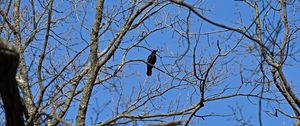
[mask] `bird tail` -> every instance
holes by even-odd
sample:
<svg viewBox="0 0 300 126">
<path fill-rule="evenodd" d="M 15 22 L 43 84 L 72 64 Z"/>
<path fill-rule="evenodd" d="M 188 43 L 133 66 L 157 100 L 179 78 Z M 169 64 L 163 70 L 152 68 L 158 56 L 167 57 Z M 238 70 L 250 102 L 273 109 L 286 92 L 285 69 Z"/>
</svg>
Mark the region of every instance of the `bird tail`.
<svg viewBox="0 0 300 126">
<path fill-rule="evenodd" d="M 151 76 L 152 74 L 152 66 L 148 65 L 147 66 L 147 74 L 146 72 L 147 76 Z"/>
</svg>

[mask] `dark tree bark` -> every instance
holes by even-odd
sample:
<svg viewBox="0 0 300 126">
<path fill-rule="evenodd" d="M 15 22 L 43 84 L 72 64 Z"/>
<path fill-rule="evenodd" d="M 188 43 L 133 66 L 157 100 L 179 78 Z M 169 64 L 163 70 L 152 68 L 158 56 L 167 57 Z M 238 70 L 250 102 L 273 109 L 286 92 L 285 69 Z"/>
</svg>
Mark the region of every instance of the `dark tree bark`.
<svg viewBox="0 0 300 126">
<path fill-rule="evenodd" d="M 6 118 L 6 125 L 9 126 L 24 126 L 24 117 L 23 115 L 25 111 L 24 106 L 22 103 L 18 88 L 18 86 L 15 78 L 17 69 L 18 68 L 19 58 L 18 52 L 11 46 L 5 43 L 0 39 L 0 92 L 1 96 L 4 106 Z"/>
</svg>

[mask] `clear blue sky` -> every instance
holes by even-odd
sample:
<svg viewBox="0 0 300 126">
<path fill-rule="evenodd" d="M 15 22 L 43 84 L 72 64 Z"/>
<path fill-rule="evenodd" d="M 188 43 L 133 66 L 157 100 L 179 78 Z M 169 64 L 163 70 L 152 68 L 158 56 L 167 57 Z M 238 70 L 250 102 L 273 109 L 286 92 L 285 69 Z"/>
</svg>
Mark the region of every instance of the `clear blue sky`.
<svg viewBox="0 0 300 126">
<path fill-rule="evenodd" d="M 236 12 L 240 11 L 243 19 L 244 23 L 249 25 L 250 21 L 253 17 L 253 11 L 248 9 L 250 8 L 240 2 L 221 0 L 209 0 L 209 1 L 204 2 L 203 8 L 211 10 L 204 13 L 207 17 L 217 22 L 232 26 L 236 26 L 237 18 L 238 14 Z M 215 101 L 206 103 L 204 108 L 203 108 L 196 113 L 199 115 L 205 115 L 213 113 L 223 115 L 231 114 L 232 110 L 231 107 L 237 108 L 238 105 L 242 110 L 242 116 L 238 112 L 239 117 L 243 116 L 246 121 L 249 121 L 249 124 L 258 125 L 258 99 L 242 97 L 237 97 L 228 99 Z M 145 71 L 145 64 L 141 63 L 134 63 L 124 69 L 124 73 L 128 75 L 135 74 L 125 78 L 120 81 L 116 80 L 110 81 L 120 86 L 122 85 L 123 95 L 129 95 L 129 93 L 133 87 L 137 88 L 139 84 L 143 85 L 146 87 L 150 85 L 157 85 L 157 78 L 158 74 L 163 77 L 163 81 L 168 81 L 171 79 L 154 69 L 154 75 L 148 79 L 144 73 Z M 161 49 L 161 51 L 157 54 L 161 56 L 166 56 L 171 54 L 182 53 L 182 50 L 186 48 L 183 42 L 178 41 L 178 38 L 172 36 L 173 32 L 172 30 L 165 30 L 162 32 L 158 32 L 150 36 L 147 41 L 151 46 L 147 45 L 145 41 L 141 44 L 152 49 Z M 266 111 L 273 112 L 275 110 L 271 108 L 279 107 L 274 103 L 268 103 L 263 101 L 262 117 L 264 125 L 288 126 L 292 124 L 294 120 L 280 114 L 276 117 L 268 115 Z M 232 117 L 208 117 L 203 119 L 194 117 L 191 125 L 198 126 L 205 126 L 222 125 L 226 126 L 239 125 Z M 113 93 L 105 87 L 100 86 L 94 89 L 95 95 L 91 98 L 96 100 L 91 102 L 92 106 L 90 107 L 88 115 L 92 116 L 94 112 L 91 108 L 96 106 L 92 103 L 104 103 L 110 100 L 115 102 L 119 99 L 115 97 L 119 94 Z M 183 108 L 187 106 L 188 99 L 187 97 L 192 94 L 193 88 L 189 88 L 184 90 L 175 90 L 166 94 L 163 99 L 160 99 L 152 102 L 172 101 L 174 97 L 180 97 L 180 105 Z M 150 52 L 142 48 L 138 48 L 131 51 L 127 59 L 146 59 Z M 286 69 L 287 78 L 296 84 L 300 82 L 296 75 L 300 68 L 299 66 L 293 66 Z M 201 37 L 201 46 L 205 46 L 198 49 L 199 53 L 203 51 L 202 49 L 208 49 L 207 54 L 215 54 L 216 48 L 208 46 L 206 35 Z M 240 84 L 240 77 L 231 75 L 223 84 L 229 84 L 233 86 Z M 203 25 L 202 32 L 208 32 L 212 30 L 221 29 L 212 26 L 204 21 Z M 256 60 L 249 55 L 246 57 L 238 57 L 251 67 L 251 62 Z M 165 10 L 172 11 L 176 11 L 173 13 L 181 13 L 183 18 L 187 15 L 187 11 L 176 12 L 178 8 L 171 6 Z M 197 31 L 201 22 L 196 16 L 192 22 L 195 26 L 193 30 Z M 104 115 L 110 115 L 111 110 L 105 109 L 101 115 L 101 119 L 109 119 L 110 117 Z M 167 62 L 171 59 L 158 59 L 157 66 L 160 67 L 163 62 Z M 281 104 L 280 107 L 290 113 L 292 113 L 289 106 Z M 189 58 L 186 62 L 186 67 L 189 67 L 191 62 Z M 218 38 L 211 36 L 211 42 L 215 42 Z M 196 94 L 193 97 L 196 102 L 199 97 Z M 117 56 L 113 59 L 117 61 L 121 58 Z M 130 32 L 127 39 L 135 33 Z M 111 103 L 111 107 L 115 107 L 116 103 Z M 246 88 L 244 93 L 249 92 Z M 181 43 L 180 48 L 178 43 Z M 109 87 L 109 84 L 104 84 Z M 226 92 L 229 94 L 233 92 Z M 238 71 L 239 67 L 236 68 Z"/>
<path fill-rule="evenodd" d="M 94 108 L 101 112 L 97 122 L 104 121 L 111 118 L 112 112 L 117 105 L 118 97 L 122 91 L 123 96 L 120 105 L 128 99 L 133 88 L 138 91 L 140 84 L 144 87 L 153 87 L 157 86 L 158 82 L 170 84 L 178 84 L 179 81 L 172 81 L 172 79 L 157 70 L 153 70 L 153 74 L 150 78 L 145 75 L 146 64 L 139 62 L 126 65 L 123 71 L 117 75 L 122 75 L 122 79 L 112 79 L 100 86 L 95 86 L 93 95 L 91 99 L 87 115 L 87 125 L 96 118 L 96 113 Z M 253 11 L 247 6 L 241 2 L 237 2 L 233 0 L 206 0 L 201 7 L 207 9 L 204 15 L 217 22 L 236 27 L 240 26 L 236 24 L 240 12 L 245 25 L 249 25 L 253 16 Z M 205 106 L 198 111 L 196 115 L 206 115 L 210 114 L 227 115 L 232 113 L 232 107 L 236 109 L 238 105 L 242 110 L 244 119 L 255 126 L 258 125 L 258 99 L 254 98 L 240 97 L 236 97 L 228 99 L 220 100 L 205 103 Z M 162 69 L 162 63 L 174 62 L 174 59 L 166 57 L 176 54 L 181 54 L 187 47 L 186 40 L 179 39 L 178 34 L 174 33 L 172 29 L 168 29 L 154 33 L 140 44 L 151 49 L 159 49 L 158 56 L 163 57 L 158 59 L 156 66 Z M 225 61 L 229 61 L 234 57 L 236 58 L 230 64 L 230 68 L 233 72 L 227 74 L 229 75 L 224 82 L 220 83 L 205 95 L 210 95 L 221 90 L 226 85 L 233 87 L 240 85 L 239 69 L 238 62 L 242 62 L 253 69 L 257 64 L 256 59 L 250 55 L 245 54 L 242 56 L 234 56 L 237 54 L 232 54 L 218 62 L 216 67 L 221 68 L 220 64 Z M 154 103 L 162 103 L 175 102 L 176 98 L 180 99 L 179 108 L 185 108 L 190 106 L 190 100 L 194 103 L 198 101 L 199 97 L 197 89 L 191 86 L 183 89 L 172 90 L 156 100 L 152 101 Z M 220 39 L 223 49 L 227 45 L 234 44 L 240 36 L 236 34 L 237 35 L 226 41 L 222 41 L 220 36 L 216 35 L 209 36 L 209 41 L 207 36 L 202 35 L 199 46 L 197 49 L 198 54 L 207 57 L 217 54 L 216 41 Z M 264 125 L 271 126 L 290 126 L 294 120 L 280 114 L 276 117 L 268 115 L 266 111 L 274 112 L 274 108 L 278 107 L 276 103 L 263 101 L 262 117 Z M 237 121 L 231 116 L 229 117 L 207 117 L 203 119 L 194 117 L 190 126 L 215 126 L 219 125 L 226 126 L 231 126 L 238 125 Z M 191 31 L 198 32 L 201 26 L 201 33 L 209 32 L 215 30 L 223 30 L 223 29 L 215 27 L 203 21 L 193 14 Z M 300 84 L 299 76 L 300 67 L 299 64 L 296 66 L 286 67 L 285 72 L 288 79 L 294 84 Z M 134 48 L 129 53 L 127 60 L 138 59 L 146 60 L 151 51 L 142 48 Z M 78 30 L 71 35 L 78 36 L 79 26 L 75 20 L 70 20 L 69 24 L 61 25 L 62 29 L 56 29 L 57 32 L 65 32 L 71 27 Z M 85 25 L 91 28 L 94 18 L 94 9 L 95 3 L 93 3 L 86 8 L 89 13 L 86 17 Z M 168 6 L 163 11 L 173 14 L 180 14 L 180 17 L 185 18 L 188 12 L 184 9 L 179 10 L 177 6 Z M 192 53 L 190 50 L 187 57 L 180 61 L 187 70 L 192 70 Z M 100 37 L 99 48 L 103 49 L 111 38 L 111 34 L 106 34 Z M 73 104 L 70 113 L 67 114 L 67 118 L 75 122 L 76 112 L 79 104 Z M 123 51 L 119 50 L 111 60 L 108 65 L 120 62 Z M 137 31 L 130 31 L 125 37 L 123 42 L 133 43 L 130 41 Z M 87 45 L 79 39 L 73 43 L 81 43 L 73 48 L 82 49 Z M 290 107 L 284 103 L 279 106 L 288 113 L 292 113 Z M 89 31 L 83 29 L 82 36 L 88 41 L 90 40 Z M 151 27 L 155 20 L 149 20 L 145 22 Z M 113 5 L 115 1 L 106 0 L 106 5 Z M 163 106 L 162 110 L 157 112 L 166 112 L 169 106 Z M 246 85 L 242 90 L 243 94 L 249 92 Z M 61 5 L 56 7 L 62 10 L 68 6 Z M 144 108 L 153 108 L 149 102 Z M 124 106 L 120 106 L 119 111 L 122 112 Z M 193 3 L 193 0 L 187 0 L 188 3 Z M 191 48 L 196 44 L 192 41 Z M 289 60 L 289 63 L 296 63 L 292 60 Z M 249 89 L 255 84 L 249 84 Z M 230 91 L 225 94 L 231 94 L 234 93 Z M 107 107 L 101 105 L 108 103 Z M 80 60 L 84 61 L 86 57 L 84 57 Z M 173 69 L 170 65 L 167 69 Z M 295 88 L 299 91 L 299 85 Z M 122 47 L 128 46 L 123 43 Z M 299 49 L 300 44 L 296 43 Z M 250 41 L 245 39 L 245 43 Z M 274 84 L 271 89 L 275 89 Z M 157 19 L 164 17 L 155 17 Z M 250 76 L 248 73 L 244 76 Z M 159 75 L 160 79 L 156 79 Z M 138 92 L 134 92 L 135 96 Z M 240 117 L 240 113 L 236 113 Z M 57 14 L 57 17 L 62 16 Z M 268 97 L 270 94 L 266 94 Z M 98 108 L 104 108 L 103 110 Z M 178 120 L 180 117 L 176 117 Z"/>
</svg>

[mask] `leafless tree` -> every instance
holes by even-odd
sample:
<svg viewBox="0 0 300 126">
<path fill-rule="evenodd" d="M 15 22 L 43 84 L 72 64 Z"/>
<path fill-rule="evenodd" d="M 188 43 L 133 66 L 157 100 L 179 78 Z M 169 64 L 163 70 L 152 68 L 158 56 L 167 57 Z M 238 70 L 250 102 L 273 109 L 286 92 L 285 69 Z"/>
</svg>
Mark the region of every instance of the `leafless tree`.
<svg viewBox="0 0 300 126">
<path fill-rule="evenodd" d="M 245 70 L 250 69 L 242 65 L 243 68 L 240 75 L 243 84 L 243 80 L 250 80 L 250 83 L 257 83 L 260 88 L 261 86 L 260 97 L 270 92 L 269 88 L 274 88 L 284 97 L 285 101 L 292 109 L 294 113 L 292 114 L 288 114 L 279 108 L 276 108 L 275 112 L 277 117 L 277 112 L 280 112 L 285 115 L 292 118 L 299 119 L 299 112 L 300 102 L 296 90 L 293 90 L 293 84 L 289 82 L 284 72 L 284 68 L 291 64 L 287 61 L 293 61 L 298 64 L 297 56 L 298 55 L 298 48 L 296 42 L 299 38 L 299 25 L 298 17 L 293 14 L 299 14 L 299 10 L 297 6 L 298 1 L 289 1 L 285 0 L 275 1 L 270 1 L 268 0 L 262 1 L 240 0 L 241 3 L 248 6 L 254 13 L 251 22 L 247 24 L 248 23 L 243 22 L 243 16 L 240 16 L 240 20 L 236 26 L 231 26 L 212 20 L 205 16 L 194 6 L 185 2 L 171 1 L 186 8 L 191 11 L 201 19 L 210 24 L 218 27 L 228 32 L 232 32 L 241 36 L 241 40 L 238 40 L 238 45 L 246 48 L 246 52 L 251 54 L 256 58 L 258 63 L 256 68 L 252 70 L 255 76 L 259 75 L 256 79 L 243 76 Z M 261 112 L 261 99 L 259 105 L 259 124 L 262 125 Z M 239 41 L 251 41 L 247 42 L 247 46 Z"/>
<path fill-rule="evenodd" d="M 263 114 L 278 116 L 278 112 L 292 119 L 299 119 L 300 103 L 296 85 L 286 77 L 285 67 L 299 67 L 299 47 L 296 43 L 299 38 L 299 1 L 247 0 L 236 0 L 231 2 L 247 9 L 248 11 L 236 10 L 237 18 L 227 18 L 234 23 L 221 22 L 215 18 L 210 18 L 210 13 L 214 13 L 214 9 L 205 5 L 210 1 L 200 0 L 191 1 L 177 0 L 125 0 L 111 1 L 99 0 L 95 1 L 81 0 L 56 1 L 51 0 L 9 0 L 0 2 L 0 36 L 19 51 L 20 60 L 18 72 L 16 77 L 29 117 L 26 121 L 26 125 L 39 125 L 43 124 L 52 125 L 116 125 L 120 124 L 145 125 L 185 125 L 201 123 L 202 120 L 215 117 L 234 118 L 238 125 L 247 125 L 252 122 L 243 117 L 244 112 L 240 104 L 230 103 L 232 99 L 238 98 L 248 100 L 249 103 L 258 103 L 257 107 L 259 124 L 263 125 Z M 157 60 L 151 77 L 146 76 L 147 57 L 153 50 L 157 50 Z M 230 111 L 220 111 L 209 109 L 212 103 L 219 103 L 227 101 Z M 287 110 L 280 107 L 287 104 L 292 110 Z"/>
</svg>

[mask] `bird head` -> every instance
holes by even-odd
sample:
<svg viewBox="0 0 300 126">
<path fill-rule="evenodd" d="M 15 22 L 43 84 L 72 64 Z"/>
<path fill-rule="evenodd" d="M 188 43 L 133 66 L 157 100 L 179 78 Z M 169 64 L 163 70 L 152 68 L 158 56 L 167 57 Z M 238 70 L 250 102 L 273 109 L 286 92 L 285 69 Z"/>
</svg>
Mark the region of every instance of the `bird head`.
<svg viewBox="0 0 300 126">
<path fill-rule="evenodd" d="M 153 50 L 152 53 L 156 54 L 157 50 Z"/>
</svg>

